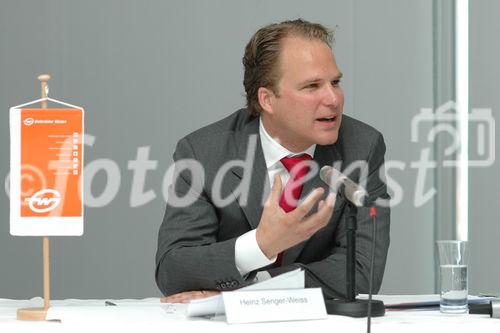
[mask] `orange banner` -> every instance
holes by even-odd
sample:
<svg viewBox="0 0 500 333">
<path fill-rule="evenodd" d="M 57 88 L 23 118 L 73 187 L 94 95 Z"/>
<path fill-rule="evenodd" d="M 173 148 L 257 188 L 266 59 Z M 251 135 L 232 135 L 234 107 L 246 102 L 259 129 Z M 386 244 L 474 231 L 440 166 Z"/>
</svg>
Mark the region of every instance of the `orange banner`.
<svg viewBox="0 0 500 333">
<path fill-rule="evenodd" d="M 82 235 L 83 229 L 83 152 L 84 115 L 83 109 L 77 108 L 59 108 L 43 109 L 25 108 L 21 109 L 11 108 L 10 113 L 11 143 L 10 204 L 11 235 Z"/>
<path fill-rule="evenodd" d="M 42 216 L 82 216 L 82 204 L 78 189 L 80 177 L 82 170 L 82 112 L 77 109 L 21 109 L 21 165 L 31 167 L 41 172 L 43 183 L 36 185 L 23 177 L 23 172 L 21 168 L 21 216 L 25 217 Z"/>
</svg>

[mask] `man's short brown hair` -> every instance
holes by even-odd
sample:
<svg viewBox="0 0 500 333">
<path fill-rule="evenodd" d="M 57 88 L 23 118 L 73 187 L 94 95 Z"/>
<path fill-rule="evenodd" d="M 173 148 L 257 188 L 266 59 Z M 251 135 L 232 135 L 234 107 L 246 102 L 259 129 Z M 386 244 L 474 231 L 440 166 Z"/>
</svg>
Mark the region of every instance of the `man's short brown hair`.
<svg viewBox="0 0 500 333">
<path fill-rule="evenodd" d="M 254 115 L 258 115 L 263 111 L 258 100 L 258 89 L 263 86 L 270 89 L 277 95 L 277 84 L 281 75 L 279 68 L 280 45 L 282 40 L 286 37 L 293 36 L 320 40 L 326 44 L 331 48 L 333 37 L 333 31 L 320 24 L 308 22 L 302 19 L 296 19 L 268 25 L 261 28 L 254 34 L 246 46 L 243 59 L 244 71 L 244 84 L 248 110 Z"/>
</svg>

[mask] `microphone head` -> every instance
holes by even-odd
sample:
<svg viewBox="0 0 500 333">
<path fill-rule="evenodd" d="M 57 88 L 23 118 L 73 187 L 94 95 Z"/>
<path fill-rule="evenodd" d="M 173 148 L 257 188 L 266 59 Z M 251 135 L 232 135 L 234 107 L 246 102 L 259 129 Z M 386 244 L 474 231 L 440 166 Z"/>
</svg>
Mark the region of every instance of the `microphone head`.
<svg viewBox="0 0 500 333">
<path fill-rule="evenodd" d="M 329 179 L 330 177 L 332 167 L 328 166 L 323 166 L 320 170 L 320 179 L 328 185 L 330 185 Z"/>
<path fill-rule="evenodd" d="M 343 196 L 349 201 L 356 206 L 361 207 L 366 205 L 368 201 L 368 194 L 366 190 L 362 187 L 357 184 L 342 173 L 338 170 L 330 166 L 323 166 L 320 171 L 320 179 L 324 182 L 333 190 L 340 193 Z"/>
<path fill-rule="evenodd" d="M 325 166 L 320 169 L 320 179 L 325 183 L 331 188 L 336 191 L 337 191 L 342 184 L 345 178 L 346 178 L 341 172 L 334 168 L 330 166 Z"/>
</svg>

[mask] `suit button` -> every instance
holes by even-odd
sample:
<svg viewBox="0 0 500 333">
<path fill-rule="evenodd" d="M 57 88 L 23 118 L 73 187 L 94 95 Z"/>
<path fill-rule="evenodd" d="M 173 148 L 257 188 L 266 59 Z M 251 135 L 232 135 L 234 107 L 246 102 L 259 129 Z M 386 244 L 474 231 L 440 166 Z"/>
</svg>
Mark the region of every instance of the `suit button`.
<svg viewBox="0 0 500 333">
<path fill-rule="evenodd" d="M 238 281 L 235 280 L 231 282 L 231 286 L 234 287 L 238 286 L 239 285 Z"/>
</svg>

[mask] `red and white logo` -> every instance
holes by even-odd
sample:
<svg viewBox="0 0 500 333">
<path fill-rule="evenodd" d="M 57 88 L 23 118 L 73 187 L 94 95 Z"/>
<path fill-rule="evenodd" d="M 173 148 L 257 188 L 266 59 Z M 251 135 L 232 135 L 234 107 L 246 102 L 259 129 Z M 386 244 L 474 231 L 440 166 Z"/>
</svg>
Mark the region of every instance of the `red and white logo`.
<svg viewBox="0 0 500 333">
<path fill-rule="evenodd" d="M 25 202 L 27 202 L 30 209 L 34 212 L 39 213 L 43 213 L 48 212 L 56 208 L 60 204 L 61 200 L 61 196 L 59 192 L 53 189 L 44 189 L 37 192 L 30 197 L 25 199 Z"/>
</svg>

